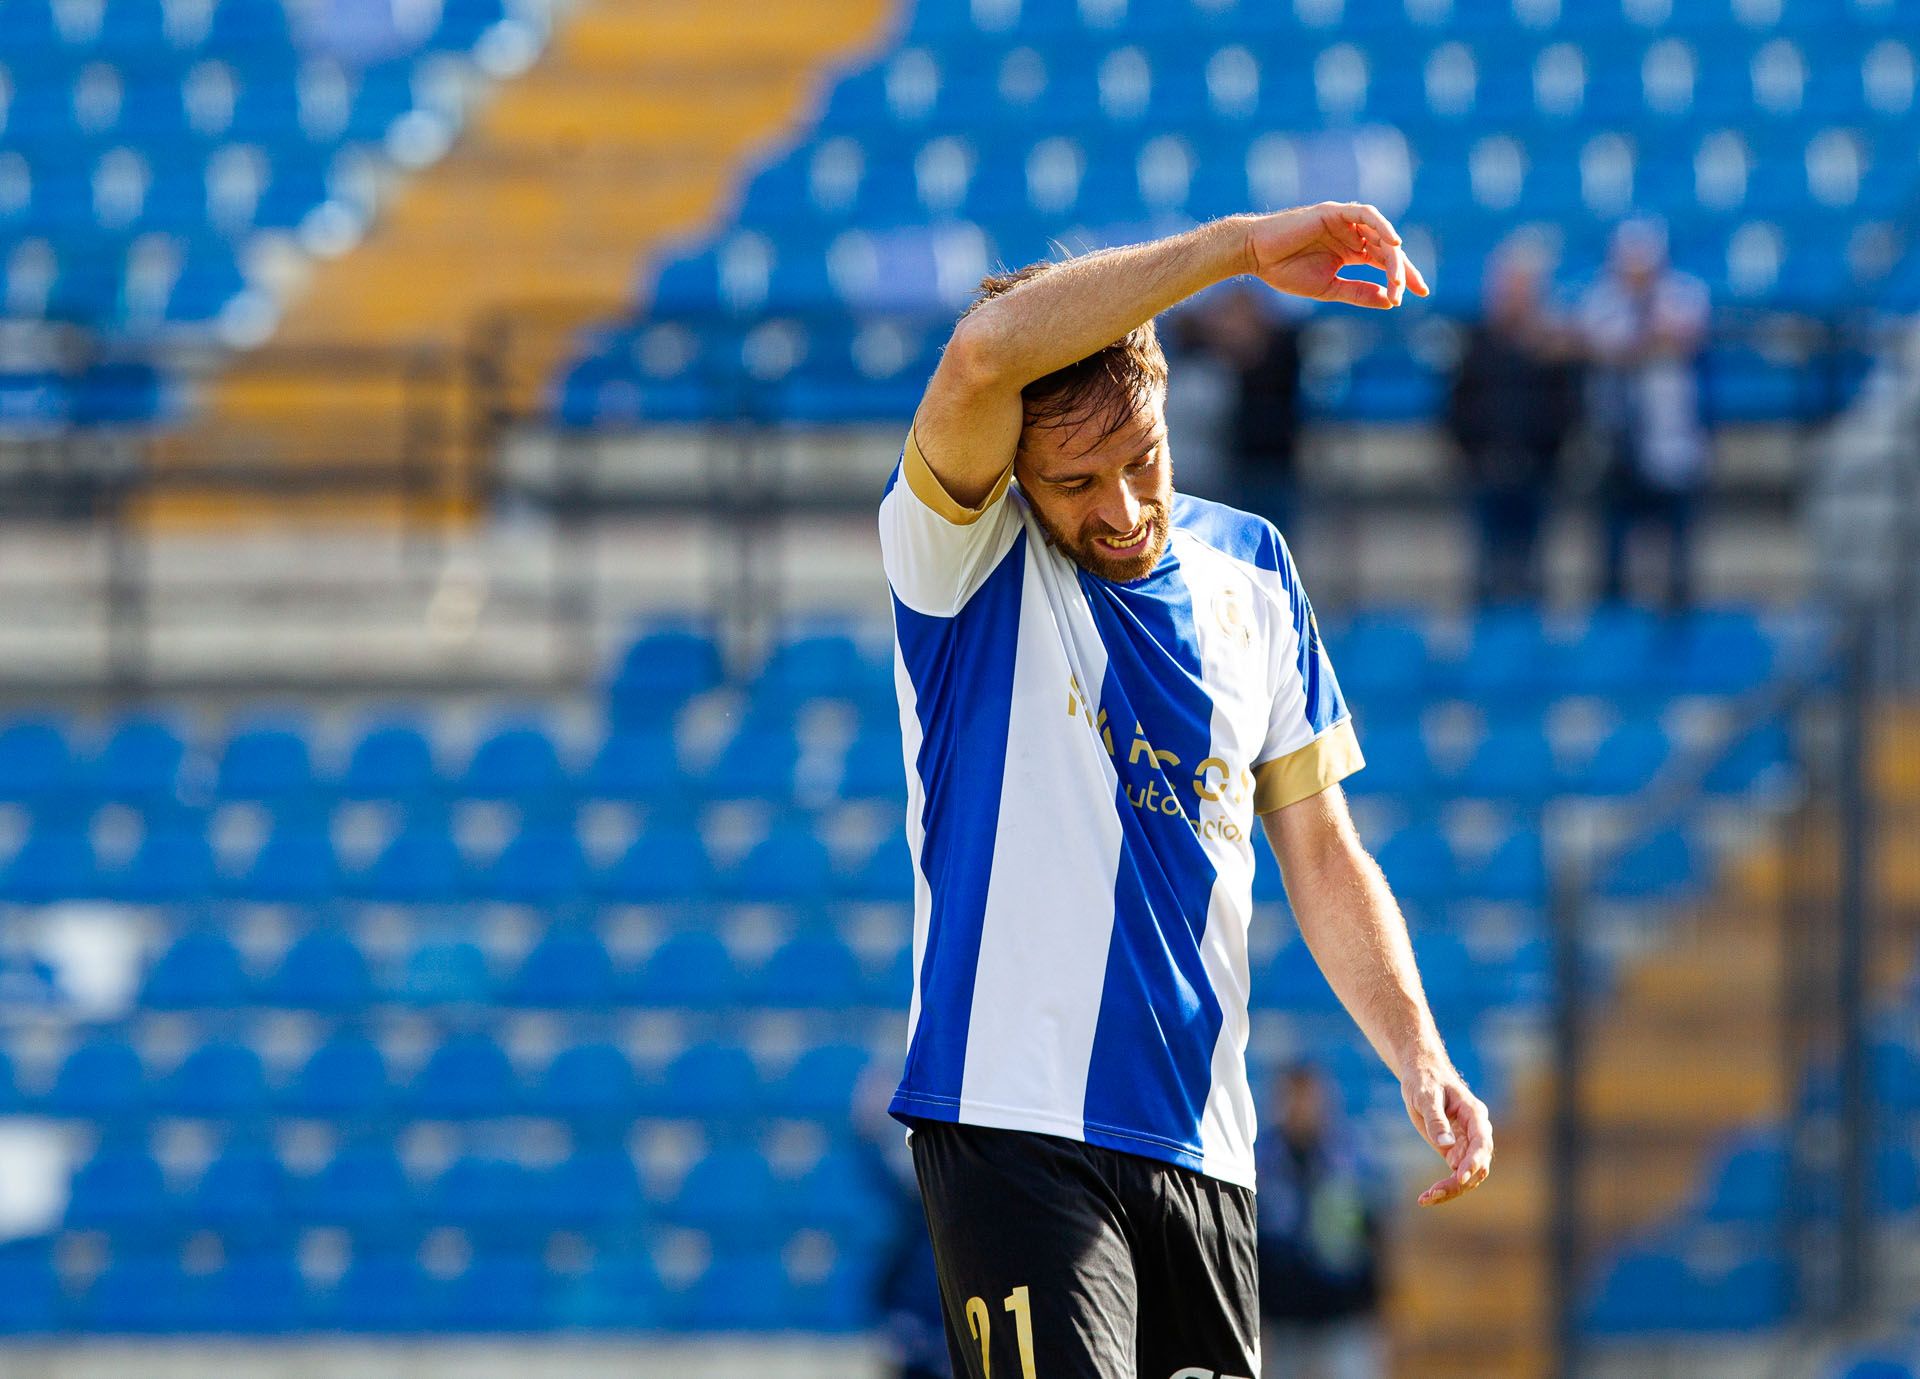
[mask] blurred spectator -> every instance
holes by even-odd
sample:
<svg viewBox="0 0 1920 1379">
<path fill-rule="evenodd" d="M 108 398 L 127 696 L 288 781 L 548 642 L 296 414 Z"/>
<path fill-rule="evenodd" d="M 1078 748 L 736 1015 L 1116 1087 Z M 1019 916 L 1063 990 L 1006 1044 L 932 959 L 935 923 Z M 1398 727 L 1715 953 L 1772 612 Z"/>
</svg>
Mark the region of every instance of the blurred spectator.
<svg viewBox="0 0 1920 1379">
<path fill-rule="evenodd" d="M 1382 1342 L 1376 1322 L 1379 1299 L 1379 1220 L 1356 1144 L 1330 1108 L 1330 1090 L 1317 1068 L 1302 1062 L 1283 1071 L 1276 1082 L 1277 1134 L 1262 1138 L 1258 1172 L 1258 1217 L 1264 1372 L 1268 1379 L 1372 1379 L 1384 1373 Z"/>
<path fill-rule="evenodd" d="M 1612 239 L 1607 273 L 1582 303 L 1581 326 L 1591 367 L 1589 395 L 1593 421 L 1607 460 L 1603 492 L 1605 559 L 1603 597 L 1617 599 L 1625 596 L 1628 548 L 1638 531 L 1663 537 L 1667 552 L 1665 604 L 1675 610 L 1691 602 L 1691 533 L 1697 496 L 1706 478 L 1710 446 L 1701 413 L 1698 368 L 1706 337 L 1710 303 L 1705 285 L 1669 267 L 1664 229 L 1652 221 L 1623 222 Z"/>
<path fill-rule="evenodd" d="M 875 1280 L 875 1301 L 893 1379 L 950 1379 L 951 1372 L 930 1235 L 922 1211 L 912 1157 L 900 1125 L 885 1113 L 893 1083 L 870 1072 L 857 1089 L 853 1113 L 859 1148 L 890 1212 Z"/>
<path fill-rule="evenodd" d="M 1483 317 L 1471 326 L 1449 398 L 1447 427 L 1460 455 L 1473 500 L 1481 550 L 1476 580 L 1477 596 L 1483 603 L 1538 600 L 1542 592 L 1539 541 L 1561 451 L 1579 413 L 1576 335 L 1546 311 L 1541 289 L 1546 264 L 1537 249 L 1511 244 L 1495 256 L 1487 271 Z"/>
<path fill-rule="evenodd" d="M 1177 316 L 1173 339 L 1191 352 L 1183 370 L 1199 359 L 1208 359 L 1223 373 L 1226 387 L 1220 436 L 1229 486 L 1228 500 L 1285 528 L 1292 514 L 1296 474 L 1301 358 L 1298 328 L 1272 305 L 1272 294 L 1237 282 L 1223 285 L 1196 299 Z"/>
</svg>

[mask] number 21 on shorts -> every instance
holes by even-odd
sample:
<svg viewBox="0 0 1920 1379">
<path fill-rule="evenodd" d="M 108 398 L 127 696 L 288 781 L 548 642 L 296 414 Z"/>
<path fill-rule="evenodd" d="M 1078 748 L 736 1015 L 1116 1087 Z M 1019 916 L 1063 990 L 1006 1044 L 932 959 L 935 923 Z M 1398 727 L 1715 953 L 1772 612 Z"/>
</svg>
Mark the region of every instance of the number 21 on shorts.
<svg viewBox="0 0 1920 1379">
<path fill-rule="evenodd" d="M 1036 1379 L 1030 1307 L 1029 1287 L 1022 1285 L 1013 1289 L 1003 1300 L 1003 1308 L 1014 1316 L 1022 1379 Z M 980 1349 L 983 1379 L 991 1379 L 990 1337 L 991 1333 L 991 1313 L 984 1298 L 977 1296 L 968 1299 L 964 1309 L 969 1328 Z"/>
</svg>

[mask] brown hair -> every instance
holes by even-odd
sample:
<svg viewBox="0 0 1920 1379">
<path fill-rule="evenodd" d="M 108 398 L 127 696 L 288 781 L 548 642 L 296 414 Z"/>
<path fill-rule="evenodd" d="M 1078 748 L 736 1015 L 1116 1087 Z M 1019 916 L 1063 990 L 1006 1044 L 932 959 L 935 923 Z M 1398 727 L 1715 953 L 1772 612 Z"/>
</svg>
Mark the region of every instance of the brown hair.
<svg viewBox="0 0 1920 1379">
<path fill-rule="evenodd" d="M 1169 371 L 1151 318 L 1126 335 L 1098 351 L 1027 384 L 1022 390 L 1027 425 L 1049 428 L 1073 427 L 1091 421 L 1100 425 L 1094 443 L 1104 440 L 1125 425 L 1146 393 L 1165 387 Z M 985 303 L 1061 265 L 1055 260 L 1042 260 L 1005 273 L 989 275 L 981 281 L 981 295 L 968 308 L 968 314 Z"/>
</svg>

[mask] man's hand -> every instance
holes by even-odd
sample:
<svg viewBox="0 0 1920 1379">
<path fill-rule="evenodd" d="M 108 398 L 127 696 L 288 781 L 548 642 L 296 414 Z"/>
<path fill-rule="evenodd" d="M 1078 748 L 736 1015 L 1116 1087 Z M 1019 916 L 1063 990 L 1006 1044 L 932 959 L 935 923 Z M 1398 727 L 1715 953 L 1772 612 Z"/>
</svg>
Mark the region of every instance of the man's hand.
<svg viewBox="0 0 1920 1379">
<path fill-rule="evenodd" d="M 1493 1138 L 1487 1108 L 1471 1091 L 1444 1055 L 1419 1058 L 1402 1082 L 1403 1101 L 1417 1130 L 1446 1161 L 1451 1171 L 1423 1192 L 1417 1200 L 1421 1206 L 1434 1206 L 1453 1200 L 1478 1186 L 1489 1175 L 1493 1154 Z"/>
<path fill-rule="evenodd" d="M 1398 306 L 1407 288 L 1424 297 L 1430 291 L 1420 271 L 1406 259 L 1398 232 L 1381 212 L 1367 203 L 1324 203 L 1255 217 L 1248 227 L 1248 270 L 1278 291 L 1311 299 L 1382 309 Z M 1344 267 L 1368 264 L 1386 272 L 1386 285 L 1338 276 Z"/>
</svg>

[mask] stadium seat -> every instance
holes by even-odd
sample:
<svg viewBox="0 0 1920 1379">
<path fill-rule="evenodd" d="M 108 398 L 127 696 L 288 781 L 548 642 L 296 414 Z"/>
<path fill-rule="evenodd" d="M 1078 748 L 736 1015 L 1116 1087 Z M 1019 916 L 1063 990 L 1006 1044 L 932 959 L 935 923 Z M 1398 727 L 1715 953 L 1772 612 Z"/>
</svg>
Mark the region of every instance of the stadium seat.
<svg viewBox="0 0 1920 1379">
<path fill-rule="evenodd" d="M 486 953 L 475 943 L 462 940 L 435 940 L 421 944 L 406 958 L 395 997 L 419 1005 L 480 1005 L 491 1001 L 495 984 Z"/>
<path fill-rule="evenodd" d="M 1682 831 L 1670 828 L 1658 831 L 1624 851 L 1603 867 L 1597 880 L 1599 894 L 1618 900 L 1644 900 L 1658 896 L 1678 897 L 1689 885 L 1701 879 L 1701 868 L 1690 841 Z"/>
<path fill-rule="evenodd" d="M 841 941 L 827 934 L 803 934 L 790 938 L 775 950 L 754 975 L 750 987 L 752 1004 L 780 1008 L 839 1009 L 861 1004 L 867 982 L 858 959 Z"/>
<path fill-rule="evenodd" d="M 600 872 L 594 882 L 597 893 L 610 901 L 642 904 L 694 900 L 711 894 L 715 883 L 705 844 L 698 830 L 687 823 L 652 824 L 637 837 L 626 853 Z"/>
<path fill-rule="evenodd" d="M 720 895 L 737 900 L 802 902 L 821 899 L 830 891 L 833 866 L 827 849 L 804 818 L 788 816 L 773 824 L 766 837 L 716 880 Z"/>
<path fill-rule="evenodd" d="M 155 1092 L 159 1108 L 186 1116 L 235 1117 L 257 1114 L 267 1109 L 268 1091 L 260 1057 L 251 1046 L 228 1039 L 212 1039 L 191 1050 Z"/>
<path fill-rule="evenodd" d="M 767 1088 L 765 1099 L 768 1110 L 777 1114 L 828 1120 L 849 1114 L 857 1082 L 873 1059 L 869 1049 L 849 1043 L 820 1043 L 806 1049 L 783 1075 Z"/>
<path fill-rule="evenodd" d="M 641 1006 L 709 1008 L 722 1007 L 739 1001 L 746 987 L 726 946 L 716 933 L 690 929 L 668 937 L 649 955 L 634 974 L 626 998 Z"/>
<path fill-rule="evenodd" d="M 216 874 L 215 859 L 204 826 L 197 817 L 165 818 L 152 824 L 125 866 L 104 874 L 101 879 L 107 894 L 117 899 L 150 904 L 178 904 L 196 901 L 215 890 Z"/>
<path fill-rule="evenodd" d="M 497 726 L 477 744 L 459 785 L 463 793 L 475 798 L 517 801 L 524 807 L 544 807 L 565 791 L 568 777 L 552 739 L 541 723 L 514 719 Z"/>
<path fill-rule="evenodd" d="M 529 1110 L 579 1123 L 624 1124 L 634 1113 L 639 1097 L 635 1072 L 628 1056 L 612 1043 L 596 1042 L 568 1046 L 557 1054 L 528 1095 Z"/>
<path fill-rule="evenodd" d="M 220 1234 L 227 1247 L 286 1247 L 291 1191 L 288 1175 L 271 1146 L 260 1141 L 245 1139 L 229 1144 L 207 1167 L 185 1203 L 196 1222 Z"/>
<path fill-rule="evenodd" d="M 574 1229 L 604 1237 L 632 1231 L 645 1218 L 645 1196 L 630 1153 L 621 1145 L 580 1148 L 546 1173 L 540 1197 L 541 1220 L 566 1229 Z"/>
<path fill-rule="evenodd" d="M 653 803 L 683 797 L 687 790 L 686 775 L 672 731 L 664 727 L 621 729 L 606 736 L 582 780 L 582 790 L 588 797 Z"/>
<path fill-rule="evenodd" d="M 42 1109 L 51 1114 L 109 1122 L 140 1116 L 148 1102 L 147 1076 L 133 1047 L 115 1034 L 97 1033 L 68 1053 L 42 1101 Z"/>
<path fill-rule="evenodd" d="M 656 1086 L 641 1085 L 642 1104 L 648 1114 L 706 1119 L 718 1122 L 743 1121 L 753 1115 L 762 1084 L 750 1054 L 736 1045 L 713 1042 L 694 1043 L 666 1066 Z"/>
<path fill-rule="evenodd" d="M 585 1271 L 575 1280 L 556 1280 L 555 1319 L 563 1327 L 592 1330 L 639 1331 L 661 1328 L 673 1319 L 668 1312 L 666 1293 L 651 1258 L 643 1252 L 600 1252 Z"/>
<path fill-rule="evenodd" d="M 370 725 L 353 748 L 339 785 L 341 794 L 350 799 L 391 801 L 410 804 L 432 796 L 440 788 L 432 745 L 420 724 L 412 719 L 397 719 Z"/>
<path fill-rule="evenodd" d="M 409 1086 L 406 1102 L 413 1114 L 426 1118 L 494 1117 L 518 1113 L 521 1099 L 517 1075 L 503 1050 L 485 1033 L 454 1034 L 437 1047 Z"/>
<path fill-rule="evenodd" d="M 121 719 L 87 767 L 88 784 L 101 798 L 130 803 L 152 803 L 177 797 L 186 746 L 177 727 L 158 717 L 136 715 Z"/>
<path fill-rule="evenodd" d="M 342 889 L 342 874 L 325 818 L 296 811 L 281 816 L 242 875 L 225 884 L 225 891 L 238 898 L 260 902 L 317 903 L 336 897 Z"/>
<path fill-rule="evenodd" d="M 62 1330 L 64 1325 L 64 1300 L 49 1241 L 42 1236 L 0 1242 L 0 1336 L 38 1336 Z"/>
<path fill-rule="evenodd" d="M 717 1146 L 690 1168 L 673 1197 L 662 1208 L 672 1221 L 705 1231 L 721 1246 L 755 1237 L 774 1212 L 779 1195 L 772 1172 L 759 1150 L 747 1144 L 731 1143 Z"/>
<path fill-rule="evenodd" d="M 525 904 L 550 906 L 587 894 L 592 870 L 583 851 L 577 830 L 571 822 L 535 820 L 524 825 L 509 841 L 475 884 L 479 894 L 498 900 Z"/>
<path fill-rule="evenodd" d="M 616 722 L 622 726 L 650 724 L 659 727 L 687 698 L 720 684 L 723 672 L 718 650 L 711 638 L 696 630 L 665 628 L 642 635 L 631 644 L 610 686 L 610 702 Z"/>
<path fill-rule="evenodd" d="M 373 984 L 364 956 L 348 935 L 337 929 L 321 927 L 299 937 L 286 950 L 275 973 L 261 985 L 261 999 L 266 1004 L 304 1009 L 343 1012 L 361 1008 L 373 998 Z"/>
<path fill-rule="evenodd" d="M 291 1185 L 294 1209 L 303 1222 L 347 1227 L 362 1242 L 404 1234 L 414 1229 L 414 1191 L 391 1144 L 375 1138 L 345 1142 L 316 1173 Z"/>
<path fill-rule="evenodd" d="M 378 1045 L 364 1034 L 349 1029 L 335 1032 L 327 1041 L 316 1047 L 279 1097 L 282 1109 L 289 1115 L 328 1118 L 378 1117 L 387 1110 L 393 1097 L 386 1061 Z"/>
<path fill-rule="evenodd" d="M 597 936 L 585 926 L 555 926 L 527 954 L 508 987 L 508 998 L 518 1005 L 540 1007 L 569 1007 L 586 1009 L 604 1007 L 613 1001 L 616 984 L 612 961 Z"/>
<path fill-rule="evenodd" d="M 224 935 L 207 929 L 184 933 L 164 952 L 148 973 L 140 998 L 145 1005 L 159 1009 L 223 1008 L 244 1004 L 249 998 L 249 982 L 237 951 Z"/>
<path fill-rule="evenodd" d="M 0 894 L 15 903 L 44 904 L 58 900 L 99 896 L 104 888 L 97 871 L 92 846 L 85 833 L 65 825 L 41 822 L 33 829 L 0 874 Z"/>
<path fill-rule="evenodd" d="M 79 773 L 64 723 L 53 718 L 23 717 L 10 720 L 0 731 L 0 800 L 32 804 L 63 799 L 79 786 Z"/>
<path fill-rule="evenodd" d="M 836 878 L 834 889 L 840 894 L 854 899 L 876 901 L 911 901 L 914 891 L 914 866 L 904 833 L 889 833 L 868 857 L 849 874 L 843 872 Z"/>
<path fill-rule="evenodd" d="M 277 801 L 304 796 L 313 790 L 315 781 L 306 732 L 300 724 L 264 723 L 241 728 L 228 739 L 220 760 L 215 785 L 222 798 L 246 800 Z"/>
<path fill-rule="evenodd" d="M 348 878 L 352 892 L 370 899 L 415 903 L 447 903 L 465 897 L 471 874 L 443 816 L 430 814 L 409 821 L 367 868 Z"/>
<path fill-rule="evenodd" d="M 144 1146 L 132 1141 L 108 1141 L 77 1169 L 70 1185 L 64 1222 L 68 1228 L 100 1230 L 132 1243 L 156 1231 L 179 1209 L 167 1190 L 162 1170 Z"/>
</svg>

